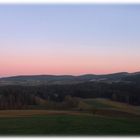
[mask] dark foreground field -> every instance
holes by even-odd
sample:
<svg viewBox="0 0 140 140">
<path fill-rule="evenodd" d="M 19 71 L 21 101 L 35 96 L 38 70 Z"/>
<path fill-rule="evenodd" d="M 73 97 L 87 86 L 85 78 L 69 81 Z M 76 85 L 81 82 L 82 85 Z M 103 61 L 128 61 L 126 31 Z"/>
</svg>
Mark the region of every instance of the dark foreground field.
<svg viewBox="0 0 140 140">
<path fill-rule="evenodd" d="M 35 113 L 35 111 L 29 113 L 29 111 L 25 111 L 25 114 L 23 110 L 22 113 L 18 113 L 21 111 L 17 111 L 17 116 L 12 115 L 14 116 L 9 117 L 8 118 L 8 113 L 0 112 L 0 135 L 6 135 L 4 136 L 13 135 L 25 135 L 23 136 L 36 135 L 40 136 L 42 135 L 51 136 L 60 135 L 58 136 L 72 135 L 70 136 L 77 135 L 86 135 L 84 136 L 91 135 L 99 135 L 97 136 L 106 135 L 114 135 L 118 136 L 123 135 L 139 135 L 140 133 L 140 121 L 139 117 L 132 117 L 124 118 L 126 117 L 119 118 L 115 117 L 103 116 L 94 115 L 90 114 L 61 112 L 60 110 L 60 113 L 56 112 L 48 112 L 38 113 L 40 112 Z M 16 111 L 14 111 L 14 114 L 16 114 Z M 4 115 L 7 115 L 7 116 L 4 117 Z"/>
</svg>

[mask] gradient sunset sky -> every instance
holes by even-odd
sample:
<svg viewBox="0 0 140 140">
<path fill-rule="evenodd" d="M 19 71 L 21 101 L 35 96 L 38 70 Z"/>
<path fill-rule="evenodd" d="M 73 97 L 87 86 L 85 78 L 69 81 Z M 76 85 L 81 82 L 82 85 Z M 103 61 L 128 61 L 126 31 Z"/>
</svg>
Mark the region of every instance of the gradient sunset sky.
<svg viewBox="0 0 140 140">
<path fill-rule="evenodd" d="M 0 77 L 5 76 L 20 75 L 43 74 L 66 74 L 79 75 L 88 73 L 95 74 L 102 74 L 119 72 L 124 71 L 131 72 L 140 71 L 140 5 L 90 5 L 87 4 L 83 5 L 49 5 L 0 5 Z"/>
</svg>

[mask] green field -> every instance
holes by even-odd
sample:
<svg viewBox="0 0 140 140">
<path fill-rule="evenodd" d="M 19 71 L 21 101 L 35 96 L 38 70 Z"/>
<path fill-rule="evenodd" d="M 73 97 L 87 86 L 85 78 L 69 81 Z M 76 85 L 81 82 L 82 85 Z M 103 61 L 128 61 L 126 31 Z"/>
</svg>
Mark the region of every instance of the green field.
<svg viewBox="0 0 140 140">
<path fill-rule="evenodd" d="M 108 135 L 122 136 L 123 135 L 140 135 L 140 111 L 139 107 L 137 107 L 105 99 L 80 99 L 77 107 L 73 109 L 69 110 L 51 110 L 41 109 L 35 110 L 37 109 L 29 110 L 0 110 L 0 135 L 6 135 L 4 136 L 11 135 L 22 135 L 26 136 L 33 135 L 42 136 L 40 135 L 53 136 L 57 136 L 55 135 L 62 136 L 68 135 L 72 136 L 75 135 L 79 136 L 82 135 L 86 136 L 91 135 L 95 136 Z"/>
<path fill-rule="evenodd" d="M 112 101 L 108 99 L 97 98 L 95 99 L 83 99 L 82 102 L 83 102 L 91 107 L 93 107 L 95 109 L 99 110 L 103 110 L 110 111 L 108 110 L 117 111 L 121 111 L 122 115 L 124 113 L 128 113 L 134 115 L 139 115 L 140 117 L 140 107 L 138 106 L 134 106 L 124 103 Z"/>
<path fill-rule="evenodd" d="M 95 116 L 75 115 L 39 115 L 35 116 L 36 115 L 29 117 L 22 117 L 0 118 L 0 135 L 53 135 L 51 136 L 60 135 L 58 136 L 65 135 L 114 135 L 139 135 L 140 133 L 140 121 L 137 117 L 137 119 L 116 118 L 104 117 Z"/>
<path fill-rule="evenodd" d="M 82 101 L 84 101 L 84 102 L 94 107 L 95 108 L 99 109 L 102 108 L 102 109 L 105 108 L 105 109 L 108 108 L 114 108 L 108 104 L 103 103 L 99 100 L 95 99 L 86 99 Z"/>
</svg>

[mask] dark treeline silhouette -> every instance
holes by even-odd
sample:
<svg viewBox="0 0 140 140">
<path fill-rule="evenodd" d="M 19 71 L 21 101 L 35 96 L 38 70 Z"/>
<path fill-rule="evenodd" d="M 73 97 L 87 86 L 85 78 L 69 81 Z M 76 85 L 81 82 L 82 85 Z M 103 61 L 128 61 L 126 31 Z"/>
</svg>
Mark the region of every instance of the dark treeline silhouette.
<svg viewBox="0 0 140 140">
<path fill-rule="evenodd" d="M 89 98 L 107 98 L 113 100 L 130 104 L 135 105 L 140 105 L 140 88 L 137 84 L 123 83 L 116 83 L 86 82 L 88 83 L 83 83 L 67 85 L 52 85 L 44 86 L 46 85 L 34 86 L 1 86 L 0 89 L 0 109 L 27 109 L 29 105 L 38 105 L 38 100 L 50 101 L 59 102 L 63 102 L 68 96 L 74 98 L 72 97 Z"/>
</svg>

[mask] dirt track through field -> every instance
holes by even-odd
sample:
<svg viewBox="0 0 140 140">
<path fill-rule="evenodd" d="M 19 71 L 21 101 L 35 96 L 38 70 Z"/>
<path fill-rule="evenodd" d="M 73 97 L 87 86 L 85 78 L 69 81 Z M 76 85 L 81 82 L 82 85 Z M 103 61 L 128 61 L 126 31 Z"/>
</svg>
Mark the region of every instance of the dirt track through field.
<svg viewBox="0 0 140 140">
<path fill-rule="evenodd" d="M 48 110 L 1 110 L 0 113 L 0 117 L 27 117 L 37 115 L 92 115 L 90 114 L 77 112 L 75 111 L 62 111 Z"/>
<path fill-rule="evenodd" d="M 123 112 L 112 110 L 100 110 L 96 111 L 96 113 L 89 112 L 89 113 L 74 111 L 65 111 L 49 110 L 0 110 L 0 118 L 4 118 L 17 117 L 31 117 L 33 116 L 44 115 L 42 116 L 47 115 L 45 116 L 50 115 L 78 115 L 93 116 L 99 116 L 106 117 L 104 116 L 111 117 L 135 117 L 135 115 Z"/>
</svg>

